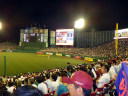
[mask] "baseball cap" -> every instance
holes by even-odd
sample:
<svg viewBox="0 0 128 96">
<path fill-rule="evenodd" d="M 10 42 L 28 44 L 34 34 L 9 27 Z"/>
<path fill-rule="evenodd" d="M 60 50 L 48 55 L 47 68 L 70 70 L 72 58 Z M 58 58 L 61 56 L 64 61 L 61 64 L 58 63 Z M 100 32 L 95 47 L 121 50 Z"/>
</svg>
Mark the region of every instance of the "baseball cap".
<svg viewBox="0 0 128 96">
<path fill-rule="evenodd" d="M 87 73 L 83 71 L 78 71 L 74 73 L 71 77 L 72 78 L 67 77 L 63 77 L 62 80 L 64 83 L 73 84 L 75 84 L 83 88 L 87 89 L 91 89 L 92 85 L 93 85 L 93 81 L 91 76 Z"/>
</svg>

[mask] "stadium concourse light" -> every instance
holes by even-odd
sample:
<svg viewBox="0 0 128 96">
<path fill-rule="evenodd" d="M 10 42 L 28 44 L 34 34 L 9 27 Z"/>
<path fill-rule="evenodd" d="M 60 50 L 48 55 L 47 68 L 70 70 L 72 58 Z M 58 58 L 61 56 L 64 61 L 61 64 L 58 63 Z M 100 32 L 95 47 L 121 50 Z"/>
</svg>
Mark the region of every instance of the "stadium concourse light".
<svg viewBox="0 0 128 96">
<path fill-rule="evenodd" d="M 83 19 L 79 19 L 75 21 L 75 23 L 74 28 L 78 28 L 79 29 L 83 28 L 85 24 L 85 20 L 82 18 Z"/>
<path fill-rule="evenodd" d="M 0 21 L 0 31 L 2 28 L 2 23 Z"/>
</svg>

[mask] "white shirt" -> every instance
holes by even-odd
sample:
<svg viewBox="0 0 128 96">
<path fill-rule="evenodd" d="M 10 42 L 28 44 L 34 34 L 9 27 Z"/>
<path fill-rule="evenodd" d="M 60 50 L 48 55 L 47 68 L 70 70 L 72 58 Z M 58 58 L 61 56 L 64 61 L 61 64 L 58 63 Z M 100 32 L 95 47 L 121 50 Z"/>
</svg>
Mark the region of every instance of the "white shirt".
<svg viewBox="0 0 128 96">
<path fill-rule="evenodd" d="M 48 92 L 48 89 L 45 83 L 41 82 L 43 83 L 39 83 L 38 85 L 38 89 L 45 94 L 49 93 Z"/>
<path fill-rule="evenodd" d="M 48 88 L 52 87 L 51 86 L 52 81 L 49 79 L 48 78 L 45 82 Z"/>
<path fill-rule="evenodd" d="M 6 87 L 8 92 L 10 92 L 12 94 L 15 87 L 13 86 L 9 87 Z"/>
<path fill-rule="evenodd" d="M 60 83 L 60 78 L 62 77 L 59 76 L 56 81 L 56 82 Z"/>
<path fill-rule="evenodd" d="M 114 66 L 111 66 L 109 72 L 111 79 L 113 79 L 116 73 Z"/>
<path fill-rule="evenodd" d="M 36 84 L 32 84 L 33 87 L 37 88 L 37 85 Z"/>
<path fill-rule="evenodd" d="M 50 92 L 52 92 L 56 90 L 57 88 L 58 85 L 59 87 L 59 83 L 56 81 L 52 81 L 51 83 Z"/>
<path fill-rule="evenodd" d="M 99 83 L 96 84 L 98 88 L 103 87 L 103 85 L 109 83 L 110 81 L 110 77 L 109 73 L 104 73 L 100 78 L 98 81 Z"/>
</svg>

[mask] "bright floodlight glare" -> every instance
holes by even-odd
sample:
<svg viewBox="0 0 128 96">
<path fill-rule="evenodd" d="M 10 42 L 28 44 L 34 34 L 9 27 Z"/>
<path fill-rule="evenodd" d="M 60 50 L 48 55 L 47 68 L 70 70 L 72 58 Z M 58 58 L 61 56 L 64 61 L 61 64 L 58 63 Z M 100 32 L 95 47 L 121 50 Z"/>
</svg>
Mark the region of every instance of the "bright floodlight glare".
<svg viewBox="0 0 128 96">
<path fill-rule="evenodd" d="M 0 29 L 2 29 L 2 23 L 0 21 Z"/>
<path fill-rule="evenodd" d="M 83 28 L 85 23 L 84 19 L 80 19 L 76 21 L 75 20 L 75 24 L 74 27 L 77 28 Z"/>
</svg>

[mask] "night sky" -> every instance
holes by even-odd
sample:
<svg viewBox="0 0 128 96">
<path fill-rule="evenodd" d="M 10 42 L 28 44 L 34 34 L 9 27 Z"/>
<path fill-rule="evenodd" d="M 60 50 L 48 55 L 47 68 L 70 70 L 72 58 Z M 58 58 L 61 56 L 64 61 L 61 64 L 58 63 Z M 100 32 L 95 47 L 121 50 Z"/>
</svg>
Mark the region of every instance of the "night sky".
<svg viewBox="0 0 128 96">
<path fill-rule="evenodd" d="M 99 31 L 106 30 L 114 30 L 117 22 L 119 23 L 119 29 L 126 28 L 128 28 L 128 0 L 0 0 L 0 20 L 3 24 L 3 28 L 4 29 L 0 30 L 0 38 L 4 40 L 13 40 L 18 42 L 20 37 L 19 32 L 20 34 L 20 29 L 24 29 L 27 27 L 31 27 L 31 23 L 34 26 L 36 22 L 36 26 L 39 26 L 39 24 L 42 28 L 45 24 L 47 28 L 54 30 L 56 29 L 67 28 L 73 28 L 74 26 L 74 21 L 78 19 L 79 18 L 84 17 L 86 20 L 86 25 L 85 30 L 91 30 L 91 28 L 94 28 Z"/>
</svg>

